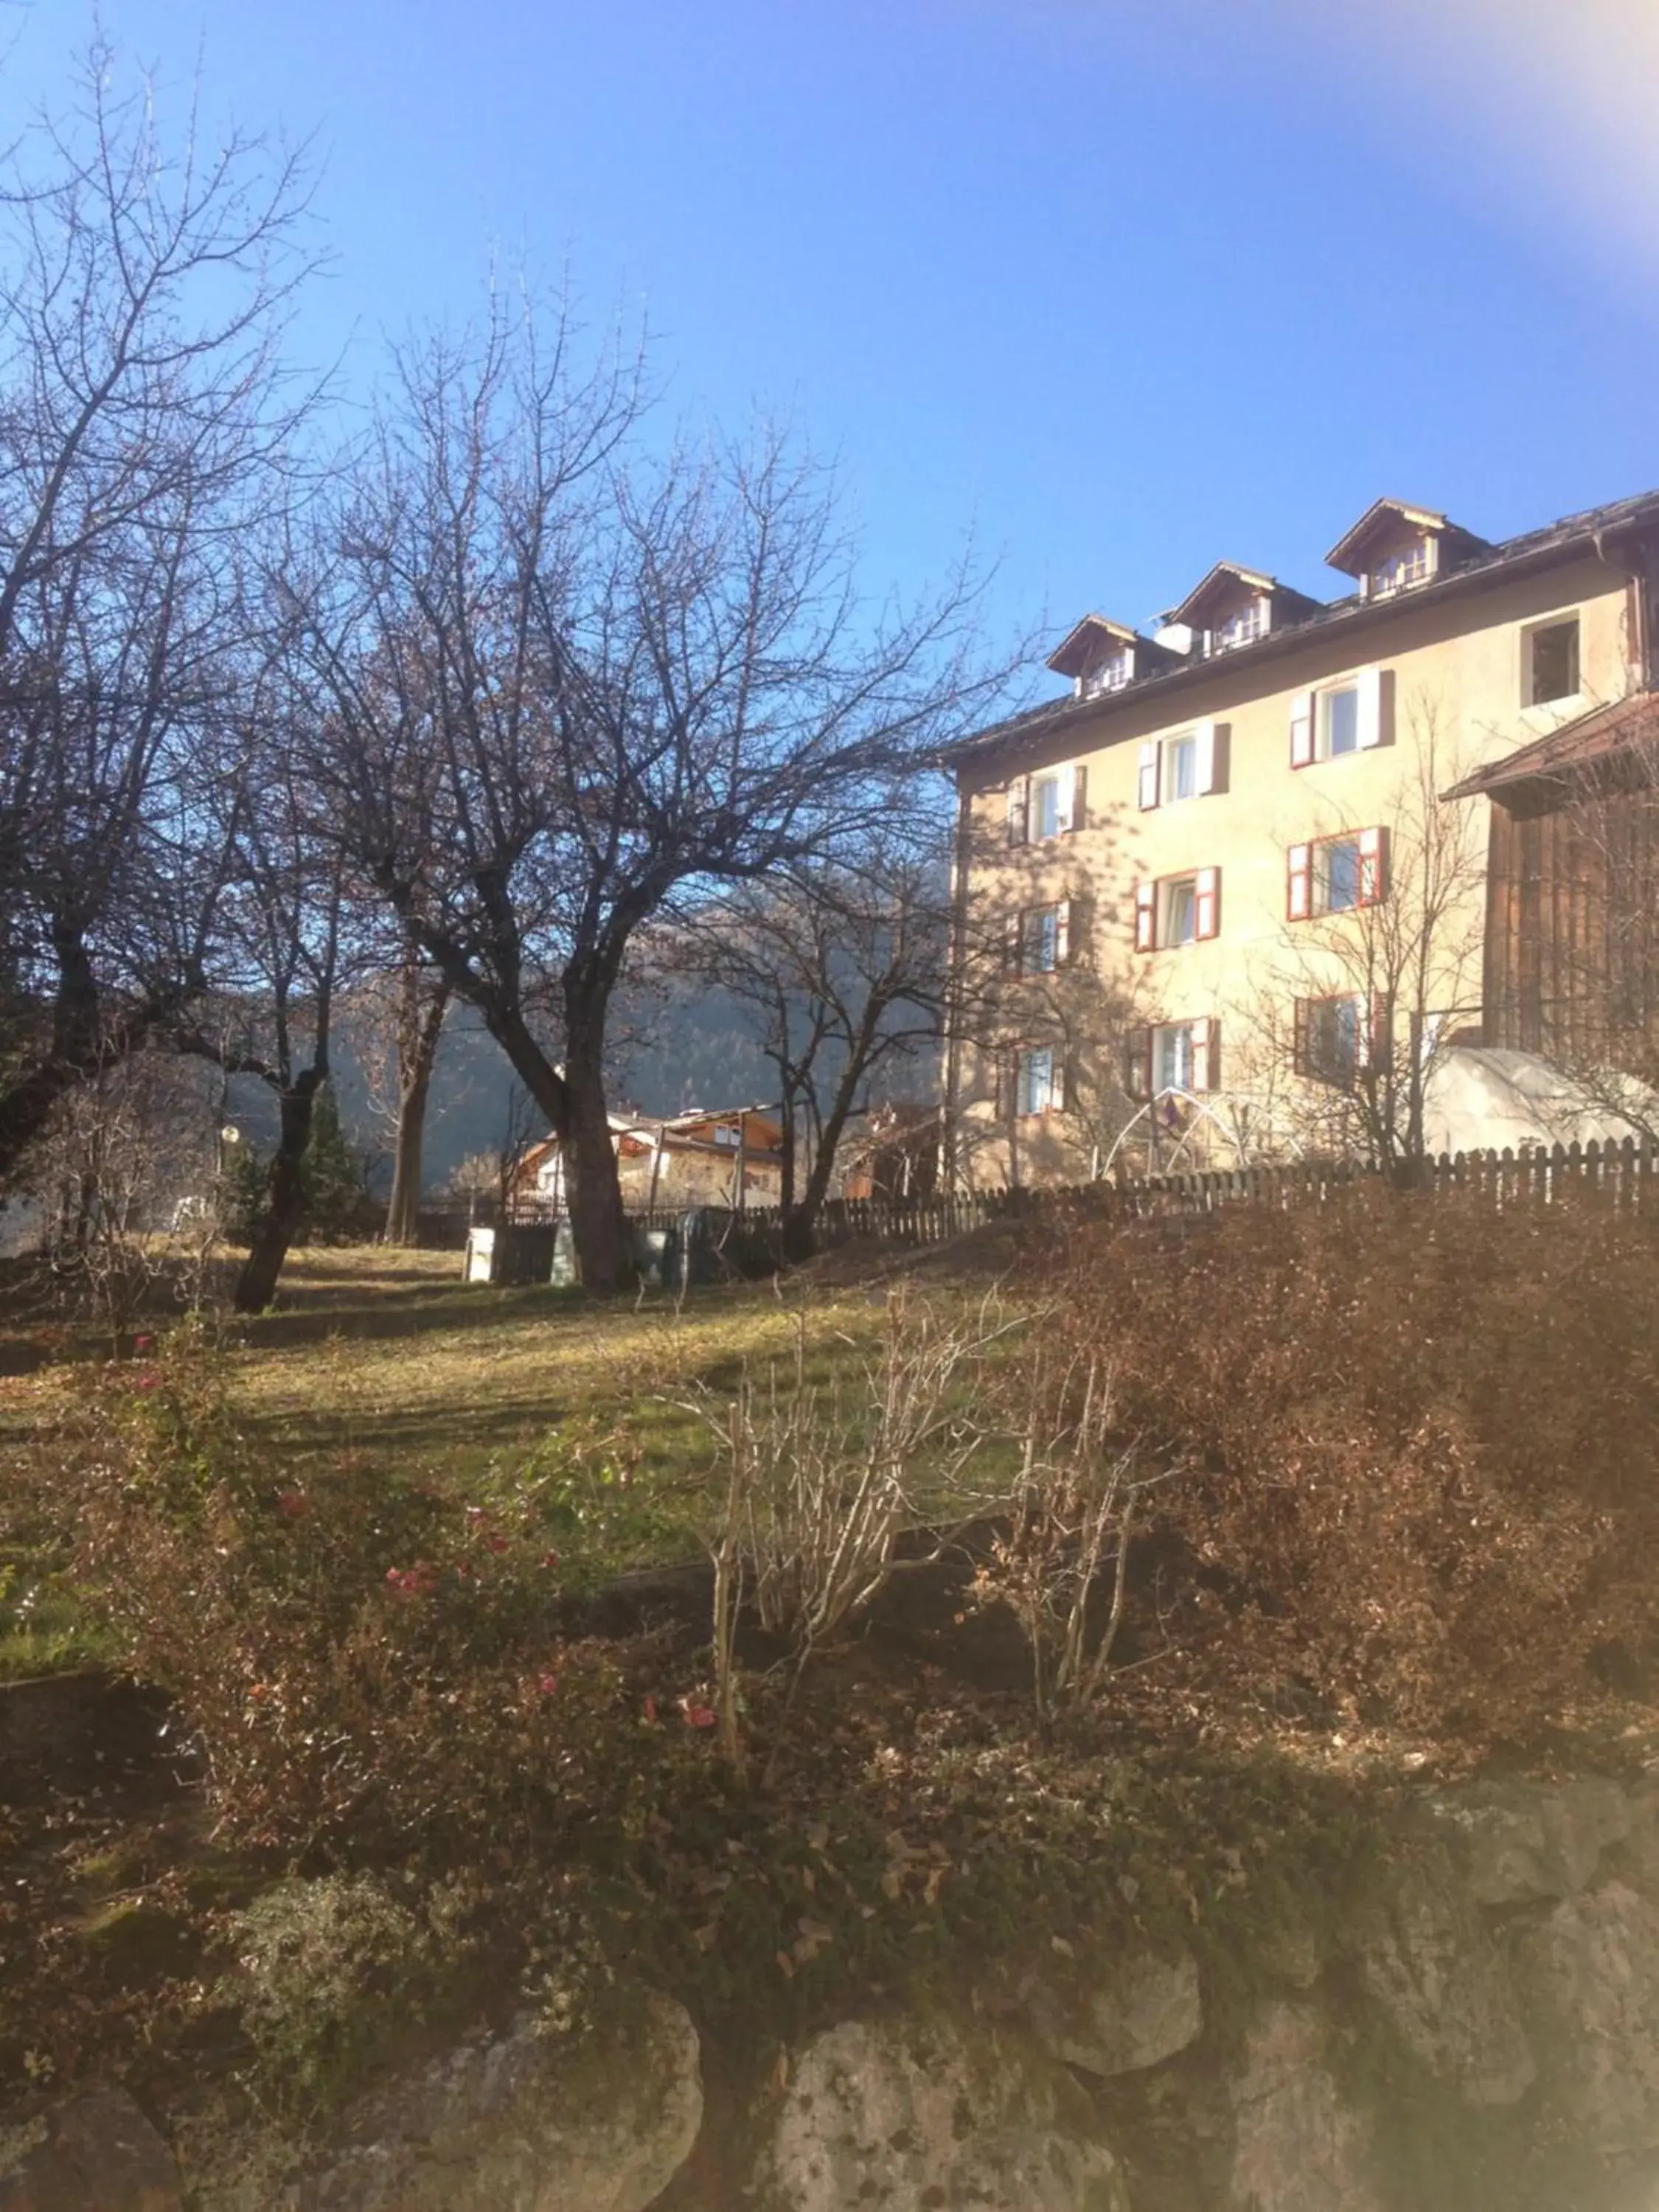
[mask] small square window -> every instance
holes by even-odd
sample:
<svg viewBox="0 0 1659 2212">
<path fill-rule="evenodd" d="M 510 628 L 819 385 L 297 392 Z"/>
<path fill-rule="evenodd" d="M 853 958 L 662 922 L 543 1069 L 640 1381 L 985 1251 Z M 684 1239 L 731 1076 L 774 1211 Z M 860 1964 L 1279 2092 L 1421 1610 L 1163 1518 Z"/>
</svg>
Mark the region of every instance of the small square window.
<svg viewBox="0 0 1659 2212">
<path fill-rule="evenodd" d="M 1545 704 L 1573 697 L 1579 690 L 1579 623 L 1576 617 L 1540 625 L 1523 633 L 1522 703 L 1527 706 Z"/>
<path fill-rule="evenodd" d="M 1165 803 L 1192 799 L 1197 792 L 1197 746 L 1195 734 L 1189 734 L 1164 741 L 1163 796 Z"/>
<path fill-rule="evenodd" d="M 1346 994 L 1299 1002 L 1298 1059 L 1302 1073 L 1311 1079 L 1344 1088 L 1352 1088 L 1361 1066 L 1362 1002 L 1357 994 Z"/>
<path fill-rule="evenodd" d="M 1052 905 L 1028 911 L 1024 919 L 1021 950 L 1021 969 L 1026 974 L 1045 974 L 1055 972 L 1059 963 L 1059 908 Z"/>
<path fill-rule="evenodd" d="M 1348 684 L 1320 693 L 1318 698 L 1319 757 L 1336 757 L 1358 751 L 1359 734 L 1359 693 L 1358 685 Z"/>
<path fill-rule="evenodd" d="M 1426 580 L 1430 573 L 1430 556 L 1427 542 L 1419 540 L 1382 560 L 1371 573 L 1371 589 L 1374 596 L 1385 596 Z"/>
<path fill-rule="evenodd" d="M 1028 1051 L 1018 1055 L 1017 1073 L 1018 1110 L 1022 1115 L 1037 1115 L 1048 1111 L 1053 1103 L 1054 1092 L 1054 1057 L 1052 1048 Z"/>
<path fill-rule="evenodd" d="M 1197 935 L 1197 882 L 1195 877 L 1172 879 L 1163 885 L 1164 908 L 1158 943 L 1165 947 L 1181 946 L 1194 942 Z"/>
<path fill-rule="evenodd" d="M 1193 1087 L 1194 1057 L 1194 1030 L 1192 1023 L 1161 1025 L 1154 1031 L 1153 1074 L 1155 1089 L 1188 1091 Z"/>
<path fill-rule="evenodd" d="M 1042 839 L 1058 835 L 1060 815 L 1060 784 L 1058 776 L 1048 775 L 1036 779 L 1030 787 L 1031 833 L 1033 839 Z"/>
<path fill-rule="evenodd" d="M 1355 837 L 1324 841 L 1316 848 L 1315 907 L 1316 913 L 1347 912 L 1361 903 L 1362 861 L 1358 839 Z"/>
</svg>

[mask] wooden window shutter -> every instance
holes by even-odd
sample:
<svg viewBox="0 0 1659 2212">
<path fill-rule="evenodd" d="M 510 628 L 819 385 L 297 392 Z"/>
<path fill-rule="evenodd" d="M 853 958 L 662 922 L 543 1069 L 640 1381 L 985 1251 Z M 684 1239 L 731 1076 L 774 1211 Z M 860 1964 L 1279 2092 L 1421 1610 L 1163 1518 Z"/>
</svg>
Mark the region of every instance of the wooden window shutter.
<svg viewBox="0 0 1659 2212">
<path fill-rule="evenodd" d="M 1159 748 L 1156 741 L 1146 741 L 1139 746 L 1138 791 L 1139 810 L 1146 811 L 1158 805 Z"/>
<path fill-rule="evenodd" d="M 1362 1065 L 1368 1068 L 1386 1068 L 1391 1057 L 1393 1040 L 1392 1000 L 1387 993 L 1379 993 L 1370 999 L 1364 1010 L 1366 1015 L 1361 1042 Z"/>
<path fill-rule="evenodd" d="M 1195 728 L 1195 789 L 1198 796 L 1225 793 L 1229 787 L 1230 726 L 1224 722 L 1207 720 L 1200 722 Z"/>
<path fill-rule="evenodd" d="M 1056 968 L 1067 964 L 1070 949 L 1070 928 L 1071 901 L 1060 900 L 1054 908 L 1055 921 L 1054 961 Z"/>
<path fill-rule="evenodd" d="M 1062 903 L 1060 916 L 1059 958 L 1062 963 L 1068 964 L 1084 959 L 1088 951 L 1091 921 L 1091 902 L 1085 897 L 1074 897 Z"/>
<path fill-rule="evenodd" d="M 1150 952 L 1156 945 L 1157 886 L 1155 882 L 1145 881 L 1137 885 L 1135 898 L 1134 945 L 1137 952 Z"/>
<path fill-rule="evenodd" d="M 1193 1023 L 1192 1089 L 1198 1093 L 1213 1091 L 1220 1086 L 1220 1044 L 1218 1019 L 1206 1018 Z"/>
<path fill-rule="evenodd" d="M 1372 749 L 1392 743 L 1392 672 L 1374 667 L 1362 670 L 1358 679 L 1358 745 L 1362 749 Z"/>
<path fill-rule="evenodd" d="M 1290 757 L 1291 768 L 1301 768 L 1311 763 L 1315 756 L 1314 699 L 1311 692 L 1303 692 L 1291 700 L 1290 714 Z"/>
<path fill-rule="evenodd" d="M 1080 831 L 1087 825 L 1087 769 L 1085 763 L 1079 763 L 1075 765 L 1073 774 L 1070 819 L 1067 827 L 1073 831 Z"/>
<path fill-rule="evenodd" d="M 1295 1072 L 1300 1075 L 1308 1076 L 1311 1068 L 1310 1039 L 1313 1000 L 1304 997 L 1297 997 L 1293 1003 L 1292 1062 Z"/>
<path fill-rule="evenodd" d="M 1029 777 L 1018 777 L 1010 783 L 1007 794 L 1007 840 L 1012 846 L 1027 842 L 1029 814 Z"/>
<path fill-rule="evenodd" d="M 1362 830 L 1358 840 L 1360 860 L 1358 903 L 1370 906 L 1382 902 L 1387 896 L 1388 842 L 1389 834 L 1386 827 L 1379 826 Z"/>
<path fill-rule="evenodd" d="M 1194 934 L 1199 940 L 1218 937 L 1220 927 L 1220 894 L 1221 872 L 1218 867 L 1198 870 L 1195 879 L 1194 916 Z"/>
<path fill-rule="evenodd" d="M 1126 1042 L 1124 1088 L 1130 1098 L 1145 1100 L 1152 1097 L 1154 1032 L 1149 1026 L 1131 1030 Z"/>
<path fill-rule="evenodd" d="M 1312 872 L 1311 868 L 1311 848 L 1307 844 L 1299 844 L 1288 848 L 1287 916 L 1291 921 L 1308 918 L 1311 911 Z"/>
</svg>

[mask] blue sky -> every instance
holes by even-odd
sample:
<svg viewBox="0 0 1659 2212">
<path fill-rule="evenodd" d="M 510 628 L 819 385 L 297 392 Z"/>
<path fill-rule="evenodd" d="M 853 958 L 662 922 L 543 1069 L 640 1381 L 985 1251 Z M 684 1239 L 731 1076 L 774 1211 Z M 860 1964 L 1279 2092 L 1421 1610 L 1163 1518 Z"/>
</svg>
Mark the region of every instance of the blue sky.
<svg viewBox="0 0 1659 2212">
<path fill-rule="evenodd" d="M 1317 592 L 1340 588 L 1321 556 L 1376 494 L 1432 503 L 1488 537 L 1658 483 L 1659 185 L 1642 109 L 1659 65 L 1659 9 L 1638 0 L 1400 0 L 1379 25 L 1333 0 L 106 0 L 104 27 L 130 59 L 156 62 L 163 106 L 184 101 L 199 52 L 208 108 L 315 139 L 325 164 L 316 204 L 336 264 L 301 327 L 318 359 L 345 345 L 349 377 L 367 379 L 386 330 L 473 307 L 492 256 L 573 274 L 593 314 L 647 312 L 678 407 L 739 424 L 753 407 L 788 411 L 817 447 L 840 453 L 866 532 L 869 587 L 920 587 L 946 568 L 968 529 L 999 562 L 998 617 L 1060 633 L 1086 607 L 1143 623 L 1222 556 L 1246 561 Z M 61 84 L 65 58 L 92 20 L 78 0 L 35 0 L 0 76 L 0 123 Z"/>
</svg>

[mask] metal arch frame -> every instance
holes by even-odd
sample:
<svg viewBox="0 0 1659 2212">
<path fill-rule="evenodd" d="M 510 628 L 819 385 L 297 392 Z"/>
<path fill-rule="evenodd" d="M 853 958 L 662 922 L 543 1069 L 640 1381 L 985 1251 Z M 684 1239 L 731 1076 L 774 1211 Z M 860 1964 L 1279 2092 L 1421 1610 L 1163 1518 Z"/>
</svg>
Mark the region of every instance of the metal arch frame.
<svg viewBox="0 0 1659 2212">
<path fill-rule="evenodd" d="M 1242 1137 L 1236 1119 L 1224 1121 L 1212 1095 L 1172 1085 L 1159 1090 L 1148 1098 L 1120 1131 L 1100 1163 L 1099 1177 L 1108 1176 L 1126 1144 L 1143 1123 L 1149 1136 L 1159 1130 L 1155 1117 L 1158 1108 L 1172 1099 L 1192 1110 L 1178 1133 L 1172 1134 L 1167 1171 L 1181 1172 L 1183 1155 L 1201 1127 L 1213 1128 L 1231 1153 L 1233 1169 L 1239 1170 L 1261 1163 Z M 1291 1158 L 1301 1158 L 1304 1148 L 1293 1136 L 1285 1149 Z M 1222 1094 L 1230 1106 L 1239 1103 L 1229 1094 Z"/>
</svg>

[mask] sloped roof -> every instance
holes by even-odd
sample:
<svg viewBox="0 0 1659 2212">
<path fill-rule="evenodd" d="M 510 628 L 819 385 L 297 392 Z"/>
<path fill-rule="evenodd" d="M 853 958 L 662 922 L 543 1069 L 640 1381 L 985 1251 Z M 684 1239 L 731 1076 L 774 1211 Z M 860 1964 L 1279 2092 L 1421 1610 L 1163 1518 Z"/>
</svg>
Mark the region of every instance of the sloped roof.
<svg viewBox="0 0 1659 2212">
<path fill-rule="evenodd" d="M 1431 605 L 1473 593 L 1576 556 L 1603 538 L 1659 526 L 1659 491 L 1650 491 L 1570 515 L 1490 547 L 1407 592 L 1368 600 L 1353 592 L 1326 603 L 1305 602 L 1312 611 L 1276 626 L 1255 641 L 1232 649 L 1224 657 L 1228 673 L 1293 653 L 1311 634 L 1334 629 L 1366 631 Z M 1219 664 L 1212 659 L 1182 659 L 1109 693 L 1083 699 L 1069 696 L 1042 703 L 983 728 L 941 750 L 940 759 L 948 767 L 1011 745 L 1032 748 L 1079 722 L 1109 720 L 1158 687 L 1175 693 L 1214 678 Z"/>
<path fill-rule="evenodd" d="M 1567 778 L 1599 762 L 1620 754 L 1645 738 L 1659 744 L 1659 695 L 1643 691 L 1595 708 L 1462 780 L 1443 795 L 1448 799 L 1470 797 L 1525 783 Z"/>
<path fill-rule="evenodd" d="M 1372 504 L 1326 556 L 1326 564 L 1350 575 L 1361 575 L 1367 566 L 1367 550 L 1375 539 L 1392 526 L 1401 523 L 1438 537 L 1450 561 L 1462 562 L 1488 549 L 1487 542 L 1449 520 L 1444 514 L 1389 498 L 1380 498 Z"/>
<path fill-rule="evenodd" d="M 1257 572 L 1234 562 L 1224 561 L 1217 562 L 1169 617 L 1171 622 L 1200 627 L 1203 611 L 1230 589 L 1242 588 L 1273 598 L 1276 611 L 1316 611 L 1321 603 L 1262 572 Z"/>
</svg>

